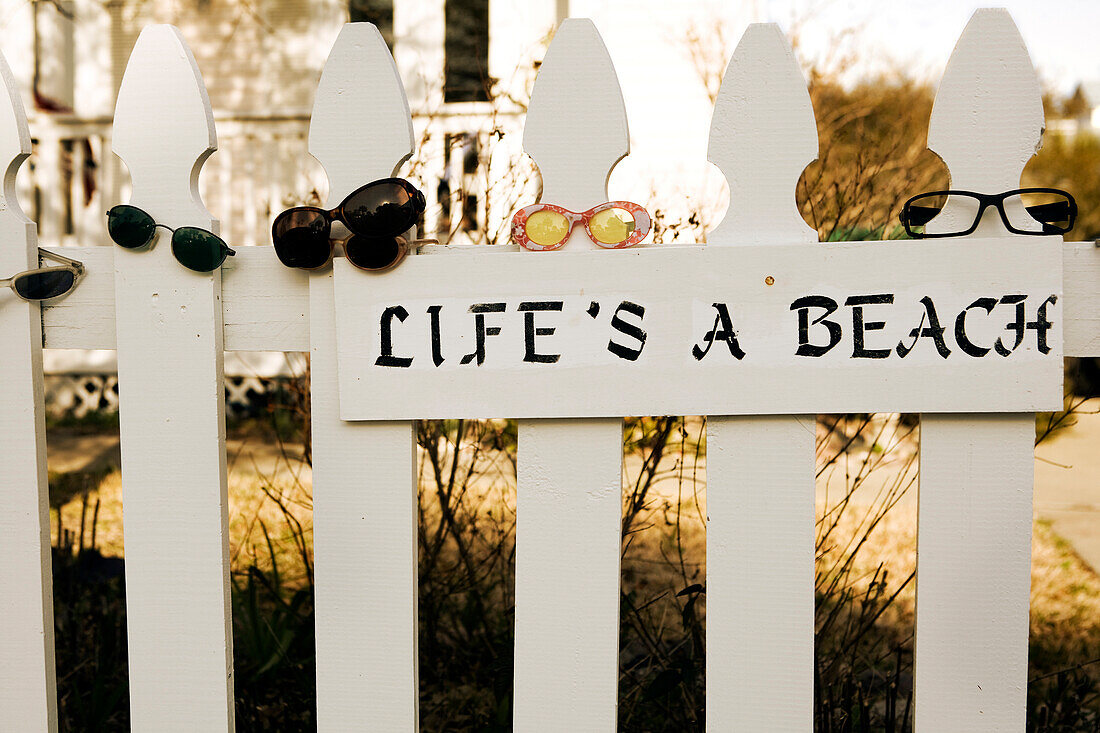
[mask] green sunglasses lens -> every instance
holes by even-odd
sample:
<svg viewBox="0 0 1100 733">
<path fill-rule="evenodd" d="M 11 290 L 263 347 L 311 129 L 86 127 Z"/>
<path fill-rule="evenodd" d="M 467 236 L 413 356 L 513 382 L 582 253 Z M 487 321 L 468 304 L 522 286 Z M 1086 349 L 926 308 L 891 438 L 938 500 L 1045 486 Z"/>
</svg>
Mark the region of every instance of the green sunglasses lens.
<svg viewBox="0 0 1100 733">
<path fill-rule="evenodd" d="M 153 238 L 155 230 L 155 223 L 151 216 L 137 207 L 126 205 L 119 205 L 114 207 L 107 212 L 109 236 L 117 244 L 126 248 L 139 248 L 148 244 Z"/>
<path fill-rule="evenodd" d="M 182 227 L 174 231 L 172 239 L 172 251 L 175 257 L 181 264 L 190 269 L 199 272 L 211 272 L 220 266 L 231 251 L 221 239 L 212 233 L 195 227 Z"/>
<path fill-rule="evenodd" d="M 57 268 L 46 271 L 28 274 L 18 277 L 13 283 L 13 287 L 20 296 L 28 300 L 44 300 L 60 296 L 70 291 L 76 283 L 76 275 L 73 271 L 62 268 Z"/>
</svg>

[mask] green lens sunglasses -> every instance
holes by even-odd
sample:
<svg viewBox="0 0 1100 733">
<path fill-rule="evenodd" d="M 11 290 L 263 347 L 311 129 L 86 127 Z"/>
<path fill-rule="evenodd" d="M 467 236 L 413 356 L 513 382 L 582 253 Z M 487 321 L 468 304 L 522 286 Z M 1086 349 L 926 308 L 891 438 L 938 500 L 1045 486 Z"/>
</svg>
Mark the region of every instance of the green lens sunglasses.
<svg viewBox="0 0 1100 733">
<path fill-rule="evenodd" d="M 174 229 L 158 223 L 146 212 L 132 205 L 117 205 L 106 213 L 109 236 L 117 244 L 128 249 L 137 249 L 145 247 L 153 242 L 158 227 L 172 232 L 172 253 L 179 263 L 191 270 L 202 273 L 213 271 L 223 264 L 226 257 L 236 254 L 221 238 L 209 231 L 200 228 L 187 226 Z"/>
</svg>

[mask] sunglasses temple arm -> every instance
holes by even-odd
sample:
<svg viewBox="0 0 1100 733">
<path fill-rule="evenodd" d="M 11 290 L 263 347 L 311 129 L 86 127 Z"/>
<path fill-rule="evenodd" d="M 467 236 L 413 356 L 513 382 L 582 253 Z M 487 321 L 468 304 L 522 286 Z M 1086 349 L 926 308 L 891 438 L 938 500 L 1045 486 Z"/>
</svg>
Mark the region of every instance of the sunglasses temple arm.
<svg viewBox="0 0 1100 733">
<path fill-rule="evenodd" d="M 50 260 L 64 264 L 74 268 L 82 274 L 84 271 L 84 265 L 80 262 L 57 254 L 39 247 L 38 252 L 41 258 Z"/>
</svg>

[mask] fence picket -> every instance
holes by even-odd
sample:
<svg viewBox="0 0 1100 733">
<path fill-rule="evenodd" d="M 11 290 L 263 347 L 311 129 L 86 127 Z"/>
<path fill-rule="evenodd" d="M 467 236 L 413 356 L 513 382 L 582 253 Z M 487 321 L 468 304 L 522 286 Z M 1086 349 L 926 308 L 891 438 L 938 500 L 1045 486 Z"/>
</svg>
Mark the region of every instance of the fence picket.
<svg viewBox="0 0 1100 733">
<path fill-rule="evenodd" d="M 0 602 L 0 696 L 0 719 L 14 730 L 57 731 L 57 721 L 49 515 L 43 403 L 41 320 L 38 304 L 20 301 L 10 289 L 0 291 L 0 342 L 4 358 L 0 359 L 0 458 L 6 475 L 0 485 L 0 587 L 5 589 Z M 15 177 L 20 165 L 31 152 L 31 140 L 24 108 L 14 79 L 5 59 L 0 55 L 0 73 L 6 97 L 0 104 L 0 158 L 5 172 L 0 213 L 0 279 L 39 266 L 35 225 L 24 215 L 15 196 Z"/>
<path fill-rule="evenodd" d="M 744 730 L 808 730 L 812 725 L 814 609 L 814 495 L 815 417 L 811 416 L 709 417 L 707 427 L 707 729 L 713 731 Z M 708 157 L 725 173 L 731 192 L 729 213 L 708 238 L 708 246 L 818 240 L 816 232 L 800 218 L 793 192 L 803 169 L 817 156 L 817 131 L 806 83 L 782 30 L 775 24 L 749 25 L 729 63 L 715 104 Z M 783 272 L 760 273 L 760 288 L 770 287 L 765 278 L 783 279 Z"/>
<path fill-rule="evenodd" d="M 331 269 L 309 276 L 317 672 L 318 731 L 333 731 L 364 727 L 389 731 L 410 731 L 418 728 L 417 637 L 417 528 L 414 424 L 410 422 L 353 423 L 339 418 L 333 273 Z M 315 100 L 309 135 L 309 151 L 326 170 L 331 188 L 326 206 L 332 208 L 356 188 L 373 180 L 393 176 L 398 166 L 411 155 L 414 141 L 409 108 L 397 69 L 380 33 L 371 23 L 353 23 L 343 26 L 324 67 Z"/>
<path fill-rule="evenodd" d="M 148 251 L 114 250 L 116 323 L 119 379 L 131 719 L 134 730 L 223 731 L 233 730 L 232 647 L 228 551 L 228 509 L 225 447 L 221 273 L 198 274 L 176 263 L 166 234 Z M 158 224 L 210 228 L 215 222 L 194 193 L 200 163 L 217 147 L 211 108 L 197 65 L 177 28 L 158 24 L 143 29 L 128 62 L 117 99 L 113 148 L 129 169 L 133 185 L 132 204 L 148 212 Z"/>
<path fill-rule="evenodd" d="M 618 419 L 520 420 L 518 428 L 514 725 L 515 731 L 614 731 L 617 717 L 619 595 L 622 498 L 622 421 Z M 625 107 L 612 62 L 593 23 L 586 18 L 562 21 L 541 65 L 526 118 L 522 145 L 539 167 L 543 185 L 541 201 L 581 212 L 607 200 L 607 180 L 614 165 L 629 152 Z M 579 226 L 563 249 L 595 248 Z M 607 251 L 607 257 L 624 256 L 621 252 Z M 555 252 L 531 254 L 551 258 Z"/>
<path fill-rule="evenodd" d="M 1025 725 L 1027 677 L 1033 470 L 1034 416 L 1030 414 L 934 415 L 921 415 L 915 663 L 915 731 L 984 731 L 1022 730 Z M 946 68 L 930 119 L 928 145 L 949 166 L 952 188 L 994 193 L 1017 188 L 1025 163 L 1036 152 L 1045 122 L 1039 84 L 1022 40 L 1007 10 L 977 10 L 964 30 Z M 1003 235 L 1005 231 L 997 213 L 988 209 L 974 237 Z M 928 224 L 929 232 L 953 215 L 950 201 L 941 216 Z"/>
</svg>

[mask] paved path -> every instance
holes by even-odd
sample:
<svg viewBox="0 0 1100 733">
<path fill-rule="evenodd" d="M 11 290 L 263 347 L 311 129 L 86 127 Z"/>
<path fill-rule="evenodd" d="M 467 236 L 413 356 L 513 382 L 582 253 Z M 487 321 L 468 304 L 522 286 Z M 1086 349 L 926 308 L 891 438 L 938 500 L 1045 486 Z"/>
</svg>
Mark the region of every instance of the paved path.
<svg viewBox="0 0 1100 733">
<path fill-rule="evenodd" d="M 1096 571 L 1100 573 L 1100 414 L 1079 414 L 1076 426 L 1060 431 L 1037 447 L 1035 511 L 1037 516 L 1050 521 L 1054 532 L 1068 541 L 1080 557 Z M 1100 400 L 1093 400 L 1084 407 L 1094 411 L 1100 408 Z"/>
</svg>

